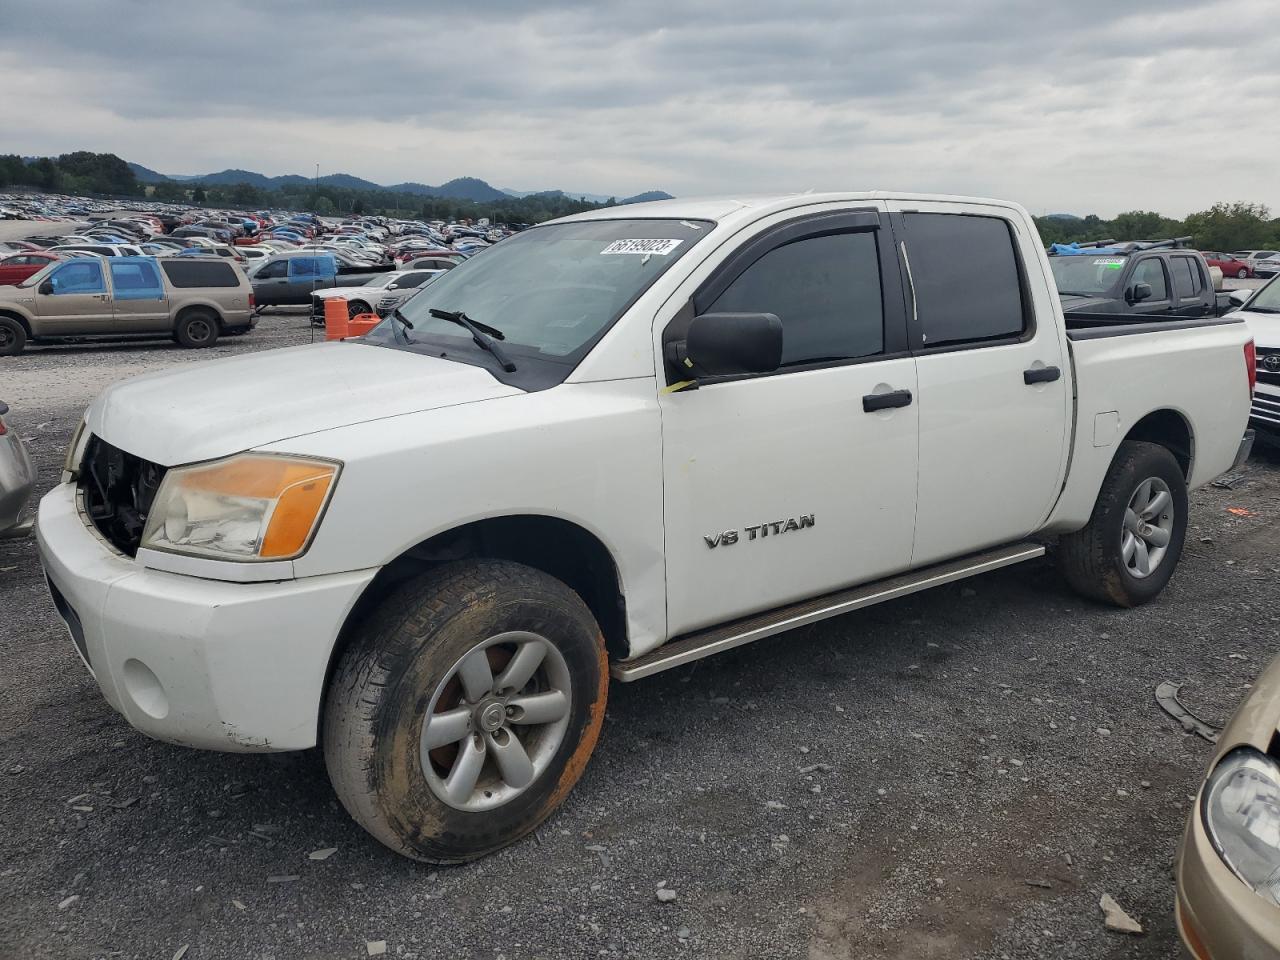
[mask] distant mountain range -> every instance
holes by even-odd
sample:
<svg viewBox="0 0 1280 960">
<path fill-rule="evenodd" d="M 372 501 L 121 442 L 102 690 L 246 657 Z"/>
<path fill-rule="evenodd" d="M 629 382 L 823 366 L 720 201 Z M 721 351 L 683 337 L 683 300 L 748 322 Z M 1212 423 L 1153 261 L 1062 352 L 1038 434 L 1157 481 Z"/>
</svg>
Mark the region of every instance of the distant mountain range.
<svg viewBox="0 0 1280 960">
<path fill-rule="evenodd" d="M 607 196 L 569 192 L 560 190 L 536 191 L 522 191 L 495 188 L 485 181 L 474 177 L 460 177 L 436 186 L 415 182 L 381 185 L 343 172 L 318 177 L 319 184 L 342 188 L 362 190 L 384 190 L 444 198 L 485 202 L 533 196 L 563 196 L 595 202 L 604 202 L 612 198 Z M 257 172 L 240 169 L 227 169 L 215 173 L 192 175 L 166 175 L 136 163 L 128 163 L 140 183 L 156 183 L 170 181 L 211 185 L 231 185 L 246 183 L 265 190 L 312 183 L 315 178 L 295 174 L 270 177 Z M 620 204 L 672 198 L 670 194 L 660 191 L 648 191 L 625 199 L 617 199 Z"/>
</svg>

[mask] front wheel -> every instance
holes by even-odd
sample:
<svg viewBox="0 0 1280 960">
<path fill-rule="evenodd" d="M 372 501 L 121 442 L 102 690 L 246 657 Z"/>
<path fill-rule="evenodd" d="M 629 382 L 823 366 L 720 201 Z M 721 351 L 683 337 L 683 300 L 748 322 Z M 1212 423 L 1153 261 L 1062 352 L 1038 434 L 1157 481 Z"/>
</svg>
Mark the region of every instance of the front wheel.
<svg viewBox="0 0 1280 960">
<path fill-rule="evenodd" d="M 372 312 L 368 304 L 362 301 L 356 300 L 348 302 L 348 316 L 350 320 L 360 315 Z"/>
<path fill-rule="evenodd" d="M 27 342 L 27 333 L 21 323 L 9 317 L 0 316 L 0 356 L 13 356 L 22 352 Z"/>
<path fill-rule="evenodd" d="M 580 596 L 555 578 L 521 564 L 485 560 L 450 563 L 412 580 L 388 597 L 343 653 L 328 691 L 324 714 L 323 746 L 327 768 L 339 799 L 357 822 L 389 849 L 431 863 L 459 863 L 477 858 L 525 837 L 556 809 L 579 778 L 600 733 L 607 695 L 607 664 L 601 631 Z"/>
<path fill-rule="evenodd" d="M 1168 449 L 1155 443 L 1130 441 L 1121 446 L 1105 478 L 1089 523 L 1082 529 L 1062 537 L 1059 546 L 1060 567 L 1074 590 L 1092 599 L 1125 607 L 1137 606 L 1155 598 L 1169 581 L 1179 560 L 1184 543 L 1188 512 L 1187 486 L 1180 465 Z"/>
</svg>

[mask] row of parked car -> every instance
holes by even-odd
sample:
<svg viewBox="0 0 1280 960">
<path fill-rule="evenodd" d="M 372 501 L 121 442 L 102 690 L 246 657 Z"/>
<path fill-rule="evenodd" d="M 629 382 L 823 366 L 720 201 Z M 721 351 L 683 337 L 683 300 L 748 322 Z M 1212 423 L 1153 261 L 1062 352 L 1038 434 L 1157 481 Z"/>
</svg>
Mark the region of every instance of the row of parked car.
<svg viewBox="0 0 1280 960">
<path fill-rule="evenodd" d="M 347 297 L 351 315 L 376 312 L 385 315 L 431 280 L 511 234 L 513 229 L 480 224 L 359 217 L 338 220 L 297 213 L 154 210 L 92 217 L 61 236 L 37 236 L 0 243 L 0 355 L 19 353 L 30 342 L 83 337 L 168 336 L 192 348 L 212 345 L 220 335 L 249 332 L 262 308 L 310 304 L 314 315 L 323 317 L 323 301 L 334 296 Z"/>
</svg>

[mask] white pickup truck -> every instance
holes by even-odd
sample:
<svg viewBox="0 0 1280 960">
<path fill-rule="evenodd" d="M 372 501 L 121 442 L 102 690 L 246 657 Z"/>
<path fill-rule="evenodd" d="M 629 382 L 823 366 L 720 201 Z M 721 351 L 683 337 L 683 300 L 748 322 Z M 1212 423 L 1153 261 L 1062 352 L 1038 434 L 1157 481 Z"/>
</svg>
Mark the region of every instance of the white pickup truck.
<svg viewBox="0 0 1280 960">
<path fill-rule="evenodd" d="M 141 732 L 175 743 L 237 752 L 322 748 L 338 796 L 357 821 L 391 849 L 432 863 L 470 860 L 526 835 L 560 803 L 579 777 L 600 733 L 610 677 L 630 681 L 820 619 L 1042 555 L 1055 536 L 1064 576 L 1087 597 L 1128 607 L 1155 598 L 1176 568 L 1188 520 L 1188 493 L 1246 457 L 1253 364 L 1247 325 L 1223 318 L 1068 327 L 1031 217 L 1017 204 L 949 197 L 848 193 L 741 200 L 670 201 L 604 209 L 526 230 L 442 276 L 365 338 L 212 361 L 117 383 L 93 402 L 69 452 L 63 481 L 41 501 L 37 536 L 53 599 L 108 702 Z"/>
</svg>

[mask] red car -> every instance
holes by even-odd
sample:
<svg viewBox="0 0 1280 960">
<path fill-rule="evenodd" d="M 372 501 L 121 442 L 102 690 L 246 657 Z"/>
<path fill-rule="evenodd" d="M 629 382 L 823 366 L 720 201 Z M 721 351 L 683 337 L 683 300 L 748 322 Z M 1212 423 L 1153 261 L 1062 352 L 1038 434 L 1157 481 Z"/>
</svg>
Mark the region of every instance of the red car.
<svg viewBox="0 0 1280 960">
<path fill-rule="evenodd" d="M 1246 262 L 1234 258 L 1231 254 L 1219 252 L 1202 252 L 1203 256 L 1209 265 L 1219 267 L 1222 271 L 1224 277 L 1231 277 L 1242 279 L 1253 277 L 1254 273 L 1252 266 Z"/>
<path fill-rule="evenodd" d="M 46 252 L 40 253 L 22 253 L 14 254 L 0 258 L 0 285 L 15 285 L 23 281 L 45 267 L 50 263 L 63 259 L 62 255 Z"/>
</svg>

